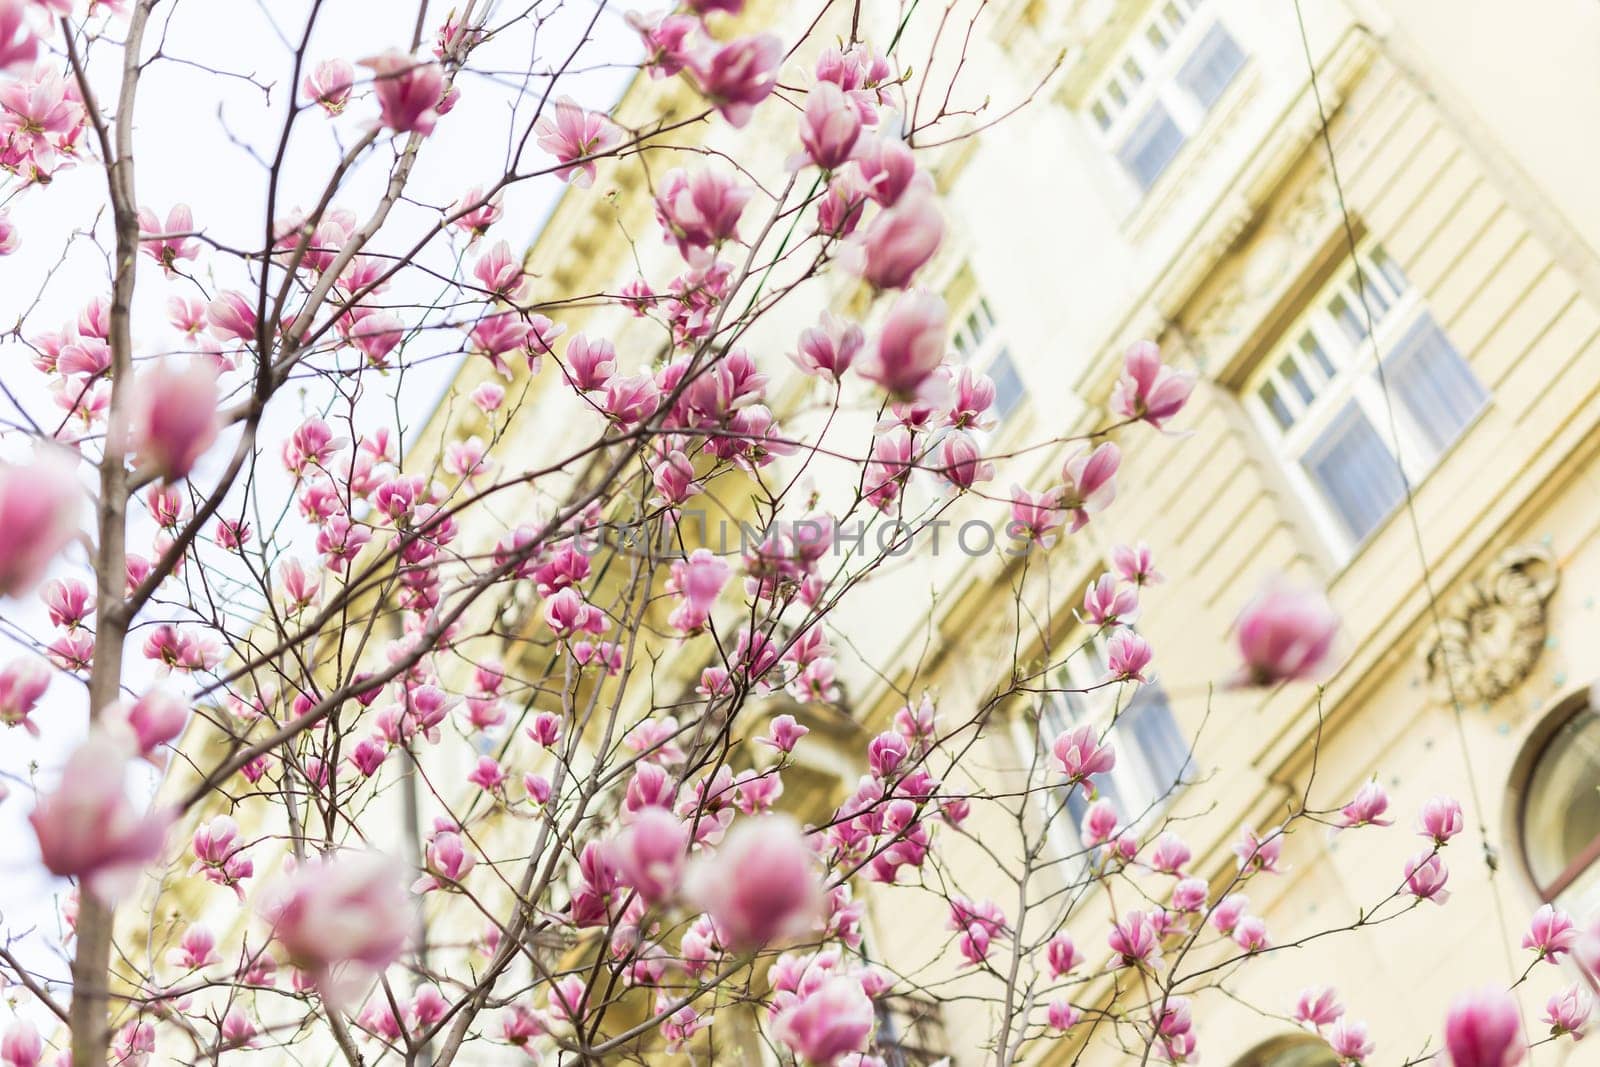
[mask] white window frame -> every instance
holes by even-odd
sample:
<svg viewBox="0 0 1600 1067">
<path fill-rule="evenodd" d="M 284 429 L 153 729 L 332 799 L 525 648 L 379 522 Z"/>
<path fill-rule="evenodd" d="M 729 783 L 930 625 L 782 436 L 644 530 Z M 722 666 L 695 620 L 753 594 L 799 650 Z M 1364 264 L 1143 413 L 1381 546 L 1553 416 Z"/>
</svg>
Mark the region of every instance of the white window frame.
<svg viewBox="0 0 1600 1067">
<path fill-rule="evenodd" d="M 1442 335 L 1444 331 L 1432 317 L 1420 292 L 1378 240 L 1370 237 L 1360 244 L 1355 259 L 1346 258 L 1247 380 L 1243 400 L 1335 560 L 1343 564 L 1385 523 L 1387 515 L 1360 537 L 1353 534 L 1302 462 L 1322 436 L 1343 416 L 1351 402 L 1372 427 L 1392 460 L 1397 457 L 1406 480 L 1415 488 L 1471 423 L 1469 418 L 1452 441 L 1437 448 L 1409 412 L 1403 398 L 1394 395 L 1393 435 L 1389 407 L 1373 356 L 1373 344 L 1386 361 L 1411 329 L 1427 318 Z M 1365 337 L 1367 309 L 1371 311 L 1375 337 Z M 1270 390 L 1277 407 L 1265 395 Z"/>
<path fill-rule="evenodd" d="M 1027 392 L 1018 363 L 1011 354 L 1007 340 L 986 297 L 980 292 L 970 300 L 952 332 L 951 344 L 961 364 L 988 376 L 996 385 L 995 405 L 989 410 L 996 424 L 991 433 L 999 430 L 1023 405 L 1027 398 Z M 1002 407 L 1001 382 L 995 371 L 1003 366 L 1017 383 L 1018 392 L 1008 407 Z"/>
<path fill-rule="evenodd" d="M 1145 195 L 1170 169 L 1173 162 L 1201 128 L 1216 103 L 1205 104 L 1180 82 L 1177 76 L 1213 28 L 1220 28 L 1244 54 L 1237 38 L 1216 17 L 1207 17 L 1208 0 L 1159 0 L 1154 9 L 1115 56 L 1096 88 L 1088 95 L 1085 113 L 1090 127 L 1106 147 L 1131 185 Z M 1122 161 L 1121 153 L 1137 128 L 1159 103 L 1183 139 L 1171 159 L 1146 184 Z"/>
<path fill-rule="evenodd" d="M 1089 723 L 1116 752 L 1115 767 L 1106 774 L 1091 777 L 1104 796 L 1107 784 L 1119 803 L 1120 829 L 1149 826 L 1166 807 L 1172 786 L 1160 781 L 1150 759 L 1125 719 L 1136 693 L 1157 684 L 1108 683 L 1107 647 L 1111 631 L 1076 631 L 1069 639 L 1073 652 L 1050 672 L 1048 686 L 1056 692 L 1042 693 L 1035 713 L 1018 714 L 1013 721 L 1014 740 L 1026 771 L 1033 764 L 1036 744 L 1040 746 L 1037 766 L 1033 766 L 1033 786 L 1051 786 L 1037 794 L 1055 859 L 1084 851 L 1080 827 L 1065 802 L 1061 774 L 1054 764 L 1052 746 L 1056 737 L 1065 730 Z M 1162 689 L 1159 697 L 1170 711 L 1170 701 Z"/>
</svg>

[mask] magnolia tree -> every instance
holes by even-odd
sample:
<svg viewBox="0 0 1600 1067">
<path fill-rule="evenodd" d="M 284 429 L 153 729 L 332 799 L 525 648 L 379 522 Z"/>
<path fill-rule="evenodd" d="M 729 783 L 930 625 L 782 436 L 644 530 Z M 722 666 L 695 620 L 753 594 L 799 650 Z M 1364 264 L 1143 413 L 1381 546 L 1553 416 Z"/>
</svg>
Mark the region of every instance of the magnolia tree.
<svg viewBox="0 0 1600 1067">
<path fill-rule="evenodd" d="M 819 710 L 839 700 L 834 651 L 852 607 L 871 613 L 873 571 L 925 551 L 928 526 L 955 509 L 995 510 L 1023 566 L 1015 603 L 1037 596 L 1052 545 L 1113 504 L 1122 436 L 1160 432 L 1184 407 L 1194 380 L 1136 344 L 1095 433 L 1027 443 L 1063 454 L 1058 477 L 1001 490 L 986 445 L 994 383 L 950 361 L 945 304 L 915 284 L 945 235 L 927 154 L 991 120 L 951 102 L 972 20 L 910 5 L 869 40 L 858 5 L 820 3 L 789 39 L 751 27 L 741 0 L 702 0 L 630 23 L 646 78 L 682 86 L 695 108 L 630 124 L 565 96 L 599 15 L 519 0 L 466 0 L 447 18 L 381 6 L 406 43 L 389 51 L 322 43 L 317 0 L 274 42 L 249 44 L 248 74 L 171 51 L 189 9 L 173 0 L 0 0 L 6 252 L 39 220 L 72 218 L 67 244 L 101 249 L 107 289 L 77 286 L 77 318 L 57 329 L 14 292 L 0 489 L 0 586 L 12 649 L 0 673 L 0 722 L 57 744 L 37 772 L 7 771 L 4 805 L 27 812 L 38 864 L 61 881 L 61 940 L 11 916 L 0 964 L 15 1009 L 0 1050 L 7 1067 L 298 1058 L 437 1063 L 770 1054 L 787 1063 L 873 1065 L 897 1054 L 879 1009 L 897 996 L 963 1002 L 990 1026 L 953 1037 L 963 1058 L 1008 1064 L 1054 1045 L 1081 1056 L 1189 1062 L 1221 982 L 1311 938 L 1277 943 L 1242 891 L 1275 873 L 1288 835 L 1315 826 L 1378 834 L 1392 820 L 1378 784 L 1329 809 L 1307 792 L 1280 825 L 1245 836 L 1227 875 L 1200 877 L 1173 821 L 1120 811 L 1101 791 L 1119 756 L 1107 737 L 1120 708 L 1151 675 L 1152 649 L 1129 624 L 1160 577 L 1148 549 L 1120 548 L 1077 612 L 1107 650 L 1111 716 L 1057 734 L 1040 728 L 1038 706 L 1078 647 L 1016 657 L 1006 682 L 977 703 L 942 708 L 920 695 L 860 742 L 842 804 L 807 823 L 781 812 Z M 532 263 L 495 232 L 510 199 L 535 188 L 590 187 L 601 168 L 642 167 L 657 229 L 641 276 L 610 291 L 541 292 Z M 228 130 L 259 182 L 224 219 L 140 199 L 141 141 L 169 117 L 141 107 L 141 86 L 168 69 L 261 90 L 262 128 Z M 1534 1044 L 1580 1037 L 1591 1001 L 1576 985 L 1525 1021 L 1505 988 L 1468 992 L 1417 1044 L 1461 1067 L 1510 1067 Z M 1326 667 L 1338 623 L 1318 594 L 1274 585 L 1242 612 L 1236 687 L 1306 683 Z M 1419 812 L 1416 858 L 1378 881 L 1360 915 L 1314 936 L 1385 924 L 1442 901 L 1461 807 L 1442 797 Z M 866 888 L 886 899 L 933 900 L 948 919 L 948 969 L 911 971 L 862 940 Z M 1373 1062 L 1373 1040 L 1331 989 L 1288 989 L 1260 1011 L 1295 1020 L 1346 1064 Z M 1026 785 L 992 782 L 968 764 L 976 741 L 1018 708 L 1033 737 Z M 454 358 L 472 387 L 429 450 L 402 433 L 431 403 L 420 370 Z M 1600 939 L 1548 906 L 1527 933 L 1529 969 L 1576 955 L 1593 968 Z M 698 545 L 682 518 L 712 496 L 758 521 L 763 535 L 729 552 Z M 647 353 L 557 323 L 573 307 L 638 315 L 660 336 Z M 496 445 L 537 398 L 574 416 L 534 454 Z M 474 136 L 429 158 L 476 92 L 503 102 L 473 114 Z M 812 326 L 774 347 L 760 331 L 798 300 Z M 842 549 L 837 530 L 891 522 L 894 535 Z M 417 185 L 428 172 L 458 183 L 454 199 L 432 204 Z M 1081 816 L 1080 845 L 1062 854 L 1051 825 Z M 656 682 L 685 662 L 694 681 L 676 692 Z M 819 309 L 866 306 L 860 322 Z"/>
</svg>

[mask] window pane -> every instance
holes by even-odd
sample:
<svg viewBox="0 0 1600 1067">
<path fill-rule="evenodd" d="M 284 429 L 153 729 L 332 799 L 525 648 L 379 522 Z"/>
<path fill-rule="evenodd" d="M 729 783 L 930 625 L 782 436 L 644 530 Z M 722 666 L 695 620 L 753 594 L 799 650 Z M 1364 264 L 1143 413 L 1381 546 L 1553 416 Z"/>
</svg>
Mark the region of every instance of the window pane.
<svg viewBox="0 0 1600 1067">
<path fill-rule="evenodd" d="M 1116 154 L 1119 160 L 1143 189 L 1148 190 L 1174 158 L 1184 143 L 1184 135 L 1161 104 L 1156 101 L 1143 116 Z"/>
<path fill-rule="evenodd" d="M 1096 100 L 1092 108 L 1092 113 L 1098 127 L 1103 131 L 1108 128 L 1111 122 L 1111 116 L 1104 103 Z"/>
<path fill-rule="evenodd" d="M 1522 820 L 1523 843 L 1532 877 L 1541 890 L 1551 886 L 1600 834 L 1600 716 L 1585 706 L 1556 732 L 1535 764 L 1528 785 Z M 1585 879 L 1580 879 L 1571 887 L 1581 897 Z"/>
<path fill-rule="evenodd" d="M 1352 274 L 1348 286 L 1350 292 L 1364 298 L 1372 313 L 1372 317 L 1375 322 L 1382 322 L 1392 303 L 1385 294 L 1383 284 L 1374 278 L 1370 272 L 1361 271 Z"/>
<path fill-rule="evenodd" d="M 1158 23 L 1152 22 L 1147 31 L 1147 37 L 1154 49 L 1159 52 L 1164 51 L 1168 44 L 1167 38 L 1163 33 Z"/>
<path fill-rule="evenodd" d="M 1310 383 L 1294 358 L 1290 356 L 1285 358 L 1281 363 L 1278 370 L 1279 376 L 1299 394 L 1303 403 L 1309 406 L 1315 395 Z"/>
<path fill-rule="evenodd" d="M 1384 363 L 1388 385 L 1412 418 L 1431 451 L 1425 460 L 1432 460 L 1454 442 L 1466 425 L 1483 407 L 1487 400 L 1487 393 L 1468 365 L 1456 352 L 1430 315 L 1424 313 L 1396 346 Z"/>
<path fill-rule="evenodd" d="M 1360 541 L 1387 516 L 1404 497 L 1404 485 L 1391 452 L 1367 418 L 1352 401 L 1338 416 L 1302 459 L 1301 464 L 1355 542 Z"/>
<path fill-rule="evenodd" d="M 1179 27 L 1183 25 L 1186 20 L 1186 16 L 1175 3 L 1169 2 L 1164 5 L 1163 12 L 1170 24 L 1174 27 Z"/>
<path fill-rule="evenodd" d="M 1353 345 L 1358 345 L 1364 341 L 1367 335 L 1364 315 L 1341 294 L 1334 297 L 1328 305 L 1328 309 Z"/>
<path fill-rule="evenodd" d="M 1142 83 L 1144 79 L 1143 71 L 1134 58 L 1130 56 L 1124 61 L 1123 70 L 1127 78 L 1130 88 L 1136 87 Z"/>
<path fill-rule="evenodd" d="M 1281 429 L 1286 431 L 1294 424 L 1294 417 L 1274 386 L 1270 382 L 1262 385 L 1257 394 Z"/>
<path fill-rule="evenodd" d="M 1244 64 L 1244 54 L 1230 34 L 1218 23 L 1214 23 L 1178 72 L 1177 79 L 1206 110 L 1210 109 Z"/>
<path fill-rule="evenodd" d="M 1409 282 L 1397 263 L 1381 246 L 1374 246 L 1370 254 L 1371 261 L 1396 295 L 1405 293 L 1409 287 Z"/>
<path fill-rule="evenodd" d="M 998 419 L 1004 419 L 1015 410 L 1025 395 L 1025 389 L 1014 363 L 1007 350 L 1002 350 L 988 368 L 987 373 L 993 382 L 995 389 L 993 412 Z"/>
<path fill-rule="evenodd" d="M 1117 734 L 1125 743 L 1130 737 L 1143 756 L 1153 778 L 1150 795 L 1131 799 L 1137 810 L 1127 813 L 1131 817 L 1136 816 L 1157 799 L 1165 794 L 1178 782 L 1189 756 L 1189 745 L 1173 715 L 1165 693 L 1159 685 L 1152 683 L 1140 687 L 1128 704 L 1118 722 Z"/>
<path fill-rule="evenodd" d="M 1326 379 L 1331 379 L 1335 376 L 1336 370 L 1332 362 L 1320 343 L 1312 332 L 1308 331 L 1303 334 L 1298 343 L 1301 352 L 1308 356 L 1321 369 Z"/>
</svg>

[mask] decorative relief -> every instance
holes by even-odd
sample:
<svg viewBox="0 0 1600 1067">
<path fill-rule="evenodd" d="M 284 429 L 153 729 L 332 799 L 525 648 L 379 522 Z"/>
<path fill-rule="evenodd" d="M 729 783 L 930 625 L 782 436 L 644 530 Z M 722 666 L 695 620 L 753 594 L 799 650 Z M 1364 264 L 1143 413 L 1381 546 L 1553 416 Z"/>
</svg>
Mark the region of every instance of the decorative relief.
<svg viewBox="0 0 1600 1067">
<path fill-rule="evenodd" d="M 1452 692 L 1464 704 L 1494 701 L 1514 688 L 1529 675 L 1544 646 L 1547 633 L 1547 602 L 1559 583 L 1559 573 L 1552 552 L 1538 544 L 1510 547 L 1476 580 L 1467 584 L 1442 610 L 1439 628 L 1420 649 L 1429 675 L 1447 697 Z"/>
</svg>

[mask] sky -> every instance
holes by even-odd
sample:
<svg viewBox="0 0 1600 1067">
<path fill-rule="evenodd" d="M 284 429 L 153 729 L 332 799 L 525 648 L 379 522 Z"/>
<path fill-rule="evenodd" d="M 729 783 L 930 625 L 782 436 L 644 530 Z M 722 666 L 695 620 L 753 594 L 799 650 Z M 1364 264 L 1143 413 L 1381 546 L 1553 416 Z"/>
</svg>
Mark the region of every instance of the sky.
<svg viewBox="0 0 1600 1067">
<path fill-rule="evenodd" d="M 149 34 L 164 59 L 148 66 L 138 101 L 134 151 L 138 201 L 164 218 L 174 204 L 189 204 L 199 230 L 231 248 L 259 247 L 266 217 L 266 172 L 290 98 L 290 40 L 299 40 L 311 0 L 171 0 Z M 538 3 L 539 25 L 526 22 L 475 52 L 474 68 L 457 82 L 461 100 L 426 141 L 407 193 L 373 248 L 396 251 L 473 186 L 491 183 L 502 174 L 513 122 L 525 127 L 547 82 L 535 76 L 564 60 L 597 12 L 594 0 Z M 0 319 L 9 327 L 26 312 L 25 336 L 56 328 L 110 288 L 109 219 L 102 216 L 105 175 L 97 161 L 86 157 L 49 184 L 7 200 L 22 242 L 16 252 L 0 259 Z M 0 805 L 0 931 L 37 930 L 21 944 L 29 963 L 56 974 L 66 969 L 52 945 L 60 929 L 51 893 L 60 888 L 41 868 L 26 816 L 33 806 L 29 780 L 47 782 L 88 723 L 84 687 L 59 674 L 34 717 L 42 737 L 0 728 L 0 777 L 12 792 Z M 324 0 L 308 52 L 312 61 L 340 56 L 353 62 L 390 48 L 408 49 L 418 5 L 388 0 Z M 277 214 L 313 206 L 341 149 L 372 125 L 377 105 L 361 97 L 333 122 L 316 110 L 303 115 L 290 142 Z M 134 313 L 135 357 L 173 350 L 178 339 L 163 310 L 172 293 L 206 297 L 247 281 L 238 262 L 208 251 L 197 262 L 193 281 L 164 278 L 152 260 L 141 258 Z M 578 72 L 564 76 L 556 95 L 571 95 L 587 108 L 606 109 L 622 94 L 640 50 L 619 6 L 602 6 Z M 365 402 L 405 427 L 420 428 L 452 378 L 460 359 L 452 355 L 376 380 Z M 552 176 L 518 183 L 505 193 L 505 216 L 490 234 L 520 252 L 529 245 L 565 187 Z M 8 338 L 0 346 L 0 378 L 19 403 L 40 419 L 57 412 L 27 348 Z M 28 653 L 29 642 L 53 631 L 37 598 L 0 600 L 0 661 Z M 348 205 L 364 218 L 384 183 L 393 154 L 385 139 L 350 176 L 335 206 Z M 261 448 L 269 450 L 323 400 L 316 386 L 281 391 L 264 419 Z M 88 70 L 103 100 L 113 98 L 121 51 L 102 44 L 88 53 Z M 30 450 L 15 409 L 0 401 L 0 457 L 17 458 Z M 258 489 L 265 512 L 275 513 L 289 497 L 292 483 L 273 461 Z M 123 684 L 138 689 L 150 682 L 153 671 L 138 655 L 137 640 L 131 641 Z M 201 487 L 219 471 L 237 438 L 224 437 L 193 476 Z M 535 0 L 491 0 L 490 26 L 528 9 Z M 427 2 L 425 52 L 451 6 L 436 0 Z M 449 273 L 461 247 L 432 251 L 424 264 Z M 86 548 L 73 549 L 58 573 L 85 571 Z M 130 780 L 130 788 L 149 792 L 155 782 L 152 771 Z M 152 532 L 135 519 L 129 549 Z M 64 64 L 58 33 L 45 62 Z M 419 288 L 406 297 L 426 303 L 431 294 Z"/>
</svg>

